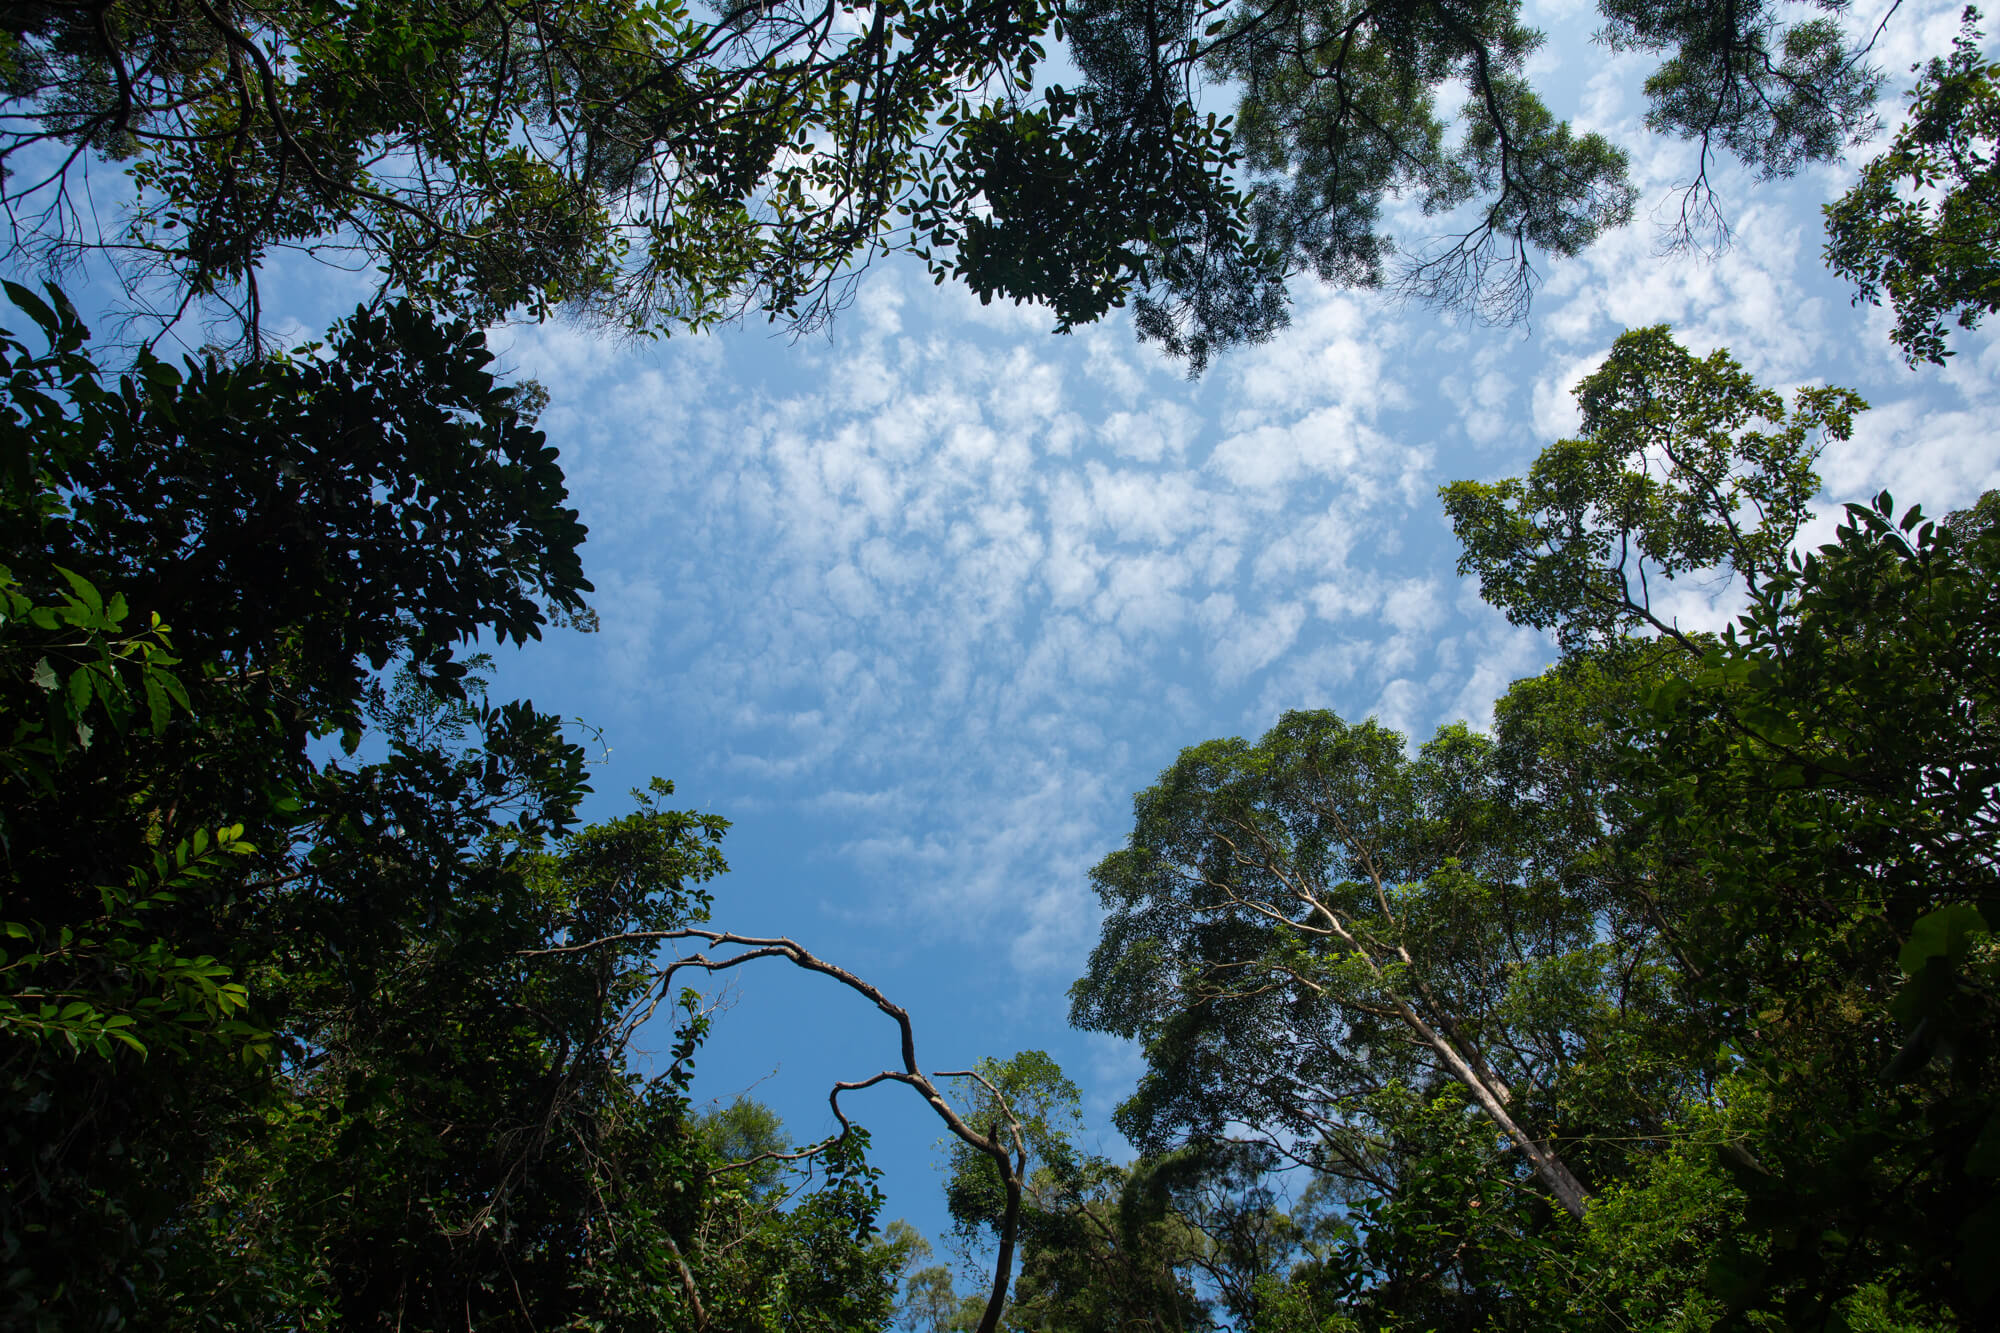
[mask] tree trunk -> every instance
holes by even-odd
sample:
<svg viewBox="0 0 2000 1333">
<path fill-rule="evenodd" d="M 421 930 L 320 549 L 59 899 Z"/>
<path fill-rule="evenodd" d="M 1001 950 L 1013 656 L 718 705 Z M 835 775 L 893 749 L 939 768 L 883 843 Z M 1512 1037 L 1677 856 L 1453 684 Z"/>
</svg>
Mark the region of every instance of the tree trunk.
<svg viewBox="0 0 2000 1333">
<path fill-rule="evenodd" d="M 1468 1089 L 1485 1113 L 1532 1163 L 1536 1172 L 1566 1210 L 1580 1220 L 1588 1209 L 1589 1195 L 1581 1183 L 1554 1152 L 1528 1134 L 1508 1112 L 1504 1087 L 1497 1089 L 1477 1071 L 1453 1042 L 1438 1033 L 1400 996 L 1395 1003 L 1403 1018 L 1444 1062 L 1450 1073 Z"/>
</svg>

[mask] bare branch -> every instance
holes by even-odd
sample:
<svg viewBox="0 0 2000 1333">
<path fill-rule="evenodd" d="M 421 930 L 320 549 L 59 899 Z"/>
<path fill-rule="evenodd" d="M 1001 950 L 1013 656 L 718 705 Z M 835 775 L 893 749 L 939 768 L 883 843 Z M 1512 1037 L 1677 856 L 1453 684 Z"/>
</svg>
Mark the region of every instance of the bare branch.
<svg viewBox="0 0 2000 1333">
<path fill-rule="evenodd" d="M 854 1129 L 840 1104 L 840 1095 L 890 1081 L 907 1085 L 921 1096 L 955 1137 L 996 1163 L 1006 1189 L 1006 1202 L 991 1294 L 976 1333 L 995 1333 L 1005 1306 L 1017 1237 L 1026 1163 L 1021 1126 L 1002 1093 L 978 1073 L 966 1070 L 927 1076 L 918 1065 L 912 1021 L 906 1010 L 890 1001 L 880 989 L 846 969 L 818 957 L 787 937 L 753 937 L 695 927 L 627 932 L 551 948 L 520 951 L 522 957 L 572 955 L 622 945 L 700 940 L 716 948 L 729 947 L 743 951 L 715 959 L 699 953 L 676 957 L 657 972 L 653 989 L 664 992 L 678 971 L 689 968 L 713 973 L 765 958 L 783 958 L 801 969 L 828 977 L 865 998 L 897 1024 L 904 1068 L 884 1071 L 860 1080 L 839 1082 L 829 1091 L 829 1104 L 842 1130 L 833 1137 L 787 1159 L 817 1155 Z M 984 1134 L 966 1121 L 938 1088 L 933 1078 L 972 1077 L 983 1083 L 1008 1121 L 1004 1140 L 998 1122 Z"/>
</svg>

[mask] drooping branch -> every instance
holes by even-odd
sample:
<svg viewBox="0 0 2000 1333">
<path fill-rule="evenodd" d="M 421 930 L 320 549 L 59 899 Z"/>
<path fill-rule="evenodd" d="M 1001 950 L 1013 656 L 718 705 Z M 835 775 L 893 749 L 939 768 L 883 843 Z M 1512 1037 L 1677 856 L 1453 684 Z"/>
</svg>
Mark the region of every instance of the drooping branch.
<svg viewBox="0 0 2000 1333">
<path fill-rule="evenodd" d="M 886 1070 L 859 1080 L 837 1082 L 829 1092 L 829 1104 L 840 1127 L 838 1134 L 787 1157 L 813 1157 L 852 1132 L 853 1126 L 840 1104 L 841 1093 L 860 1091 L 884 1082 L 903 1083 L 919 1093 L 954 1137 L 995 1162 L 1007 1193 L 992 1288 L 976 1333 L 996 1333 L 1006 1300 L 1018 1230 L 1026 1166 L 1026 1152 L 1021 1126 L 1003 1094 L 976 1071 L 944 1071 L 927 1076 L 917 1061 L 913 1024 L 907 1010 L 889 1000 L 878 987 L 846 969 L 822 959 L 787 937 L 754 937 L 694 927 L 665 930 L 626 932 L 551 948 L 521 951 L 520 957 L 578 954 L 623 944 L 701 941 L 715 948 L 734 948 L 741 952 L 712 958 L 702 952 L 676 957 L 659 970 L 652 990 L 663 995 L 681 969 L 718 972 L 766 958 L 783 958 L 801 969 L 828 977 L 865 998 L 896 1023 L 900 1036 L 902 1068 Z M 939 1089 L 934 1078 L 970 1077 L 983 1083 L 1007 1122 L 996 1121 L 983 1133 L 961 1116 Z"/>
</svg>

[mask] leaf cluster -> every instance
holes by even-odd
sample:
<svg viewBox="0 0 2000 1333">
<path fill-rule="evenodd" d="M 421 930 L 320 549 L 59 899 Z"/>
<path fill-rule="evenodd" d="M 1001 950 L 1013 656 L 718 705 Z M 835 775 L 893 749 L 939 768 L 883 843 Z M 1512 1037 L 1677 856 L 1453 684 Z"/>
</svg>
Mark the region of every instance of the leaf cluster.
<svg viewBox="0 0 2000 1333">
<path fill-rule="evenodd" d="M 1464 550 L 1457 568 L 1480 579 L 1482 595 L 1515 623 L 1556 630 L 1572 652 L 1638 631 L 1682 637 L 1665 602 L 1668 585 L 1720 571 L 1752 591 L 1782 568 L 1820 482 L 1812 466 L 1824 441 L 1848 439 L 1854 415 L 1868 405 L 1851 391 L 1830 387 L 1799 390 L 1789 411 L 1780 394 L 1760 388 L 1724 349 L 1698 359 L 1675 341 L 1664 325 L 1622 333 L 1602 365 L 1576 387 L 1582 433 L 1544 449 L 1525 478 L 1451 484 L 1441 491 L 1447 515 Z"/>
<path fill-rule="evenodd" d="M 107 378 L 73 307 L 9 289 L 30 337 L 0 334 L 0 530 L 5 539 L 0 626 L 0 1076 L 0 1322 L 22 1327 L 876 1328 L 888 1315 L 892 1265 L 871 1239 L 879 1199 L 858 1133 L 742 1191 L 728 1141 L 700 1124 L 686 1091 L 707 1020 L 695 996 L 661 987 L 646 935 L 704 919 L 725 820 L 663 806 L 673 788 L 657 780 L 627 814 L 580 828 L 585 758 L 559 718 L 485 695 L 477 638 L 525 642 L 554 617 L 587 624 L 578 522 L 527 392 L 498 382 L 480 334 L 401 304 L 356 314 L 319 346 L 248 362 L 137 360 L 127 375 Z M 662 1068 L 643 1073 L 630 1041 L 658 1013 L 676 1037 Z"/>
<path fill-rule="evenodd" d="M 1855 186 L 1824 209 L 1828 239 L 1824 255 L 1830 268 L 1856 285 L 1856 301 L 1878 304 L 1886 297 L 1897 315 L 1892 337 L 1913 367 L 1922 360 L 1943 366 L 1948 355 L 1946 320 L 1970 330 L 2000 304 L 2000 267 L 1996 267 L 1994 237 L 2000 218 L 2000 166 L 1996 166 L 1995 145 L 2000 136 L 2000 68 L 1979 53 L 1978 11 L 1968 6 L 1951 54 L 1928 61 L 1910 92 L 1908 119 L 1884 152 L 1865 165 Z"/>
</svg>

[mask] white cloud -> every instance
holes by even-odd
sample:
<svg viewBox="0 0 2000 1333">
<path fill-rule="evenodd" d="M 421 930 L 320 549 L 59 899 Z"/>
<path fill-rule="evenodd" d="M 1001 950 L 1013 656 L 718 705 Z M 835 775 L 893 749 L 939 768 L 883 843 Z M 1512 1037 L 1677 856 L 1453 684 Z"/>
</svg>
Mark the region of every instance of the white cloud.
<svg viewBox="0 0 2000 1333">
<path fill-rule="evenodd" d="M 1983 411 L 1927 411 L 1920 399 L 1908 398 L 1890 402 L 1860 417 L 1851 441 L 1834 443 L 1821 457 L 1820 469 L 1830 495 L 1837 501 L 1863 500 L 1886 488 L 1895 494 L 1900 508 L 1917 502 L 1934 514 L 1971 505 L 1985 490 L 2000 486 L 2000 440 L 1993 431 L 1994 410 L 2000 403 L 1989 399 Z"/>
<path fill-rule="evenodd" d="M 1127 828 L 1126 799 L 1183 745 L 1232 731 L 1256 735 L 1291 706 L 1376 714 L 1420 739 L 1452 716 L 1488 722 L 1493 695 L 1548 658 L 1549 644 L 1471 600 L 1433 493 L 1446 480 L 1519 474 L 1543 445 L 1577 429 L 1572 390 L 1624 327 L 1669 320 L 1696 350 L 1725 345 L 1770 383 L 1852 382 L 1880 405 L 1823 463 L 1830 491 L 1843 498 L 1887 485 L 1936 509 L 2000 483 L 2000 456 L 1980 428 L 2000 402 L 2000 346 L 1970 338 L 1950 376 L 1910 375 L 1886 348 L 1884 313 L 1854 309 L 1819 269 L 1816 209 L 1840 173 L 1764 185 L 1724 172 L 1738 240 L 1720 259 L 1660 259 L 1645 221 L 1572 261 L 1552 264 L 1529 333 L 1458 326 L 1360 294 L 1302 290 L 1292 327 L 1266 345 L 1231 353 L 1192 386 L 1121 320 L 1055 339 L 1046 311 L 978 301 L 889 265 L 872 274 L 831 337 L 790 348 L 754 330 L 620 349 L 560 328 L 504 336 L 508 361 L 556 391 L 547 421 L 595 539 L 586 553 L 606 620 L 564 710 L 677 737 L 672 767 L 728 805 L 847 823 L 819 852 L 868 885 L 865 911 L 915 923 L 925 939 L 1004 938 L 1010 966 L 1039 974 L 1077 965 L 1095 919 L 1084 874 Z M 1572 77 L 1577 123 L 1631 141 L 1649 208 L 1689 171 L 1689 148 L 1638 134 L 1645 59 L 1589 49 L 1589 77 Z M 1674 613 L 1713 619 L 1729 607 L 1677 588 Z M 1540 22 L 1569 23 L 1573 0 L 1540 0 Z M 1951 36 L 1951 15 L 1927 8 L 1921 26 Z"/>
<path fill-rule="evenodd" d="M 1142 411 L 1116 411 L 1105 417 L 1096 433 L 1118 456 L 1147 463 L 1179 459 L 1184 453 L 1196 426 L 1192 413 L 1182 404 L 1163 400 Z"/>
<path fill-rule="evenodd" d="M 1210 650 L 1219 682 L 1231 686 L 1269 665 L 1293 645 L 1306 617 L 1305 607 L 1295 601 L 1260 609 L 1255 615 L 1237 615 L 1211 637 Z"/>
</svg>

